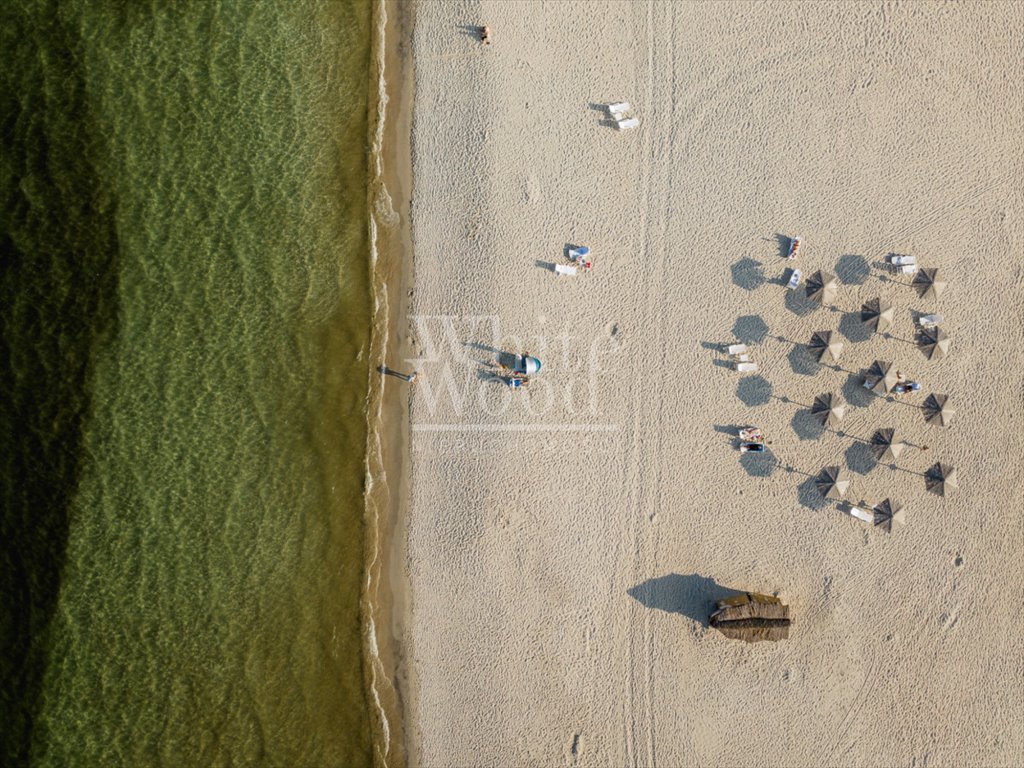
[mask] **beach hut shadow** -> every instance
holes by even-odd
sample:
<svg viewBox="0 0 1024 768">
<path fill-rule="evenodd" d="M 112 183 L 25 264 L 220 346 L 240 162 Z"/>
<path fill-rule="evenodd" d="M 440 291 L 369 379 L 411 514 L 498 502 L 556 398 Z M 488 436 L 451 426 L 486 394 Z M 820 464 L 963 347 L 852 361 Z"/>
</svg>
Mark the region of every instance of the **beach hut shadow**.
<svg viewBox="0 0 1024 768">
<path fill-rule="evenodd" d="M 872 335 L 872 330 L 861 321 L 859 312 L 844 313 L 839 325 L 839 332 L 848 340 L 853 343 L 857 343 L 866 341 L 870 339 Z"/>
<path fill-rule="evenodd" d="M 737 396 L 743 403 L 749 407 L 753 407 L 766 404 L 770 401 L 772 393 L 772 386 L 767 380 L 760 376 L 748 376 L 741 379 L 737 386 Z"/>
<path fill-rule="evenodd" d="M 839 259 L 836 265 L 835 272 L 838 279 L 845 284 L 850 285 L 861 285 L 865 283 L 871 274 L 871 268 L 866 258 L 862 255 L 846 254 Z"/>
<path fill-rule="evenodd" d="M 702 627 L 707 628 L 710 614 L 718 601 L 743 594 L 743 592 L 720 585 L 714 579 L 696 574 L 677 574 L 673 573 L 661 577 L 649 579 L 627 590 L 627 594 L 645 607 L 670 613 L 676 613 L 695 621 Z"/>
<path fill-rule="evenodd" d="M 863 442 L 856 441 L 845 450 L 845 458 L 848 468 L 853 472 L 863 475 L 868 474 L 876 465 L 876 461 L 869 445 Z"/>
<path fill-rule="evenodd" d="M 769 327 L 759 315 L 748 315 L 737 318 L 732 330 L 735 338 L 739 341 L 746 344 L 761 344 L 767 336 L 769 331 Z"/>
<path fill-rule="evenodd" d="M 755 260 L 749 257 L 744 257 L 731 266 L 732 282 L 736 285 L 748 291 L 752 291 L 764 284 L 766 281 L 761 262 Z"/>
<path fill-rule="evenodd" d="M 820 510 L 828 506 L 828 502 L 822 497 L 815 484 L 815 478 L 807 478 L 804 482 L 799 485 L 797 491 L 798 501 L 801 506 L 816 511 Z"/>
<path fill-rule="evenodd" d="M 878 398 L 872 392 L 863 386 L 863 376 L 852 373 L 848 375 L 842 390 L 843 396 L 847 403 L 856 407 L 866 407 L 874 402 Z"/>
</svg>

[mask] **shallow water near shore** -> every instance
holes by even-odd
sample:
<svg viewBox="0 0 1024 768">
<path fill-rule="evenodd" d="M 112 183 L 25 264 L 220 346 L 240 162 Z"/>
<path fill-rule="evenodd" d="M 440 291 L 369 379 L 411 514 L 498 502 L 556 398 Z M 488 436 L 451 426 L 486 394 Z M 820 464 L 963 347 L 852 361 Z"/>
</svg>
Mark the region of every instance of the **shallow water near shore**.
<svg viewBox="0 0 1024 768">
<path fill-rule="evenodd" d="M 370 311 L 366 178 L 371 2 L 102 3 L 13 0 L 0 13 L 4 53 L 3 230 L 0 300 L 4 332 L 3 588 L 12 605 L 3 618 L 5 765 L 369 765 L 372 761 L 359 614 L 364 545 L 363 496 Z"/>
</svg>

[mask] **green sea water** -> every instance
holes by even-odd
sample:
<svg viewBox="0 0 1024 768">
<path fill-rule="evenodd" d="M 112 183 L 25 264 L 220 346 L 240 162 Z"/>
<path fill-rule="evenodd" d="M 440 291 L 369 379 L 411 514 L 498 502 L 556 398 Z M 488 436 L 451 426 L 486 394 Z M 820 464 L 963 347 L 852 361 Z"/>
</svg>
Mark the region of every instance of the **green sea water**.
<svg viewBox="0 0 1024 768">
<path fill-rule="evenodd" d="M 362 515 L 371 298 L 366 196 L 371 0 L 6 0 L 0 6 L 0 121 L 0 344 L 0 493 L 2 497 L 2 764 L 56 766 L 361 766 L 373 762 L 358 616 L 364 544 Z"/>
</svg>

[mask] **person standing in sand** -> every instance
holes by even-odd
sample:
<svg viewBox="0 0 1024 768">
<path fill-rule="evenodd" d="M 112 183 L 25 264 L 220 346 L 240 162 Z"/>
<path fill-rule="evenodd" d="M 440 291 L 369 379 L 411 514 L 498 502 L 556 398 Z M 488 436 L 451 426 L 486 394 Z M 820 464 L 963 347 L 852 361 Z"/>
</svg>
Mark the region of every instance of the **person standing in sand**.
<svg viewBox="0 0 1024 768">
<path fill-rule="evenodd" d="M 487 45 L 491 45 L 491 34 L 489 26 L 484 25 L 481 30 L 480 39 L 482 44 Z"/>
</svg>

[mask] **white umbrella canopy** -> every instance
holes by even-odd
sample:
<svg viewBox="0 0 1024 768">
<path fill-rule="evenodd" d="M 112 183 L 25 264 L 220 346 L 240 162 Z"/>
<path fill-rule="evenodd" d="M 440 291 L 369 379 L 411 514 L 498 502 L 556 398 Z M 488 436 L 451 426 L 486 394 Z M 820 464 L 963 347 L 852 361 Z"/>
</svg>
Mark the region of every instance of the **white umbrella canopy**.
<svg viewBox="0 0 1024 768">
<path fill-rule="evenodd" d="M 843 497 L 849 488 L 850 482 L 848 473 L 839 466 L 829 466 L 822 469 L 814 481 L 816 488 L 825 499 L 839 499 Z"/>
<path fill-rule="evenodd" d="M 824 425 L 834 427 L 839 425 L 845 413 L 846 405 L 838 394 L 832 393 L 827 393 L 816 397 L 812 405 L 811 410 L 812 415 L 816 416 Z"/>
<path fill-rule="evenodd" d="M 956 411 L 949 405 L 949 400 L 948 396 L 944 394 L 932 393 L 925 401 L 923 405 L 926 422 L 930 424 L 942 426 L 947 426 Z"/>
<path fill-rule="evenodd" d="M 891 362 L 875 360 L 865 375 L 865 382 L 870 390 L 882 396 L 888 394 L 897 382 L 897 374 Z"/>
<path fill-rule="evenodd" d="M 875 331 L 880 333 L 885 331 L 892 326 L 895 314 L 895 307 L 879 298 L 869 300 L 862 305 L 861 314 L 861 321 Z"/>
<path fill-rule="evenodd" d="M 920 340 L 921 347 L 930 359 L 938 360 L 943 358 L 948 354 L 951 343 L 951 340 L 948 334 L 940 328 L 930 328 L 921 331 Z"/>
<path fill-rule="evenodd" d="M 878 461 L 890 461 L 895 462 L 902 453 L 906 446 L 902 441 L 896 440 L 894 428 L 884 428 L 876 431 L 872 437 L 870 442 L 870 446 L 873 453 Z"/>
<path fill-rule="evenodd" d="M 919 270 L 916 274 L 911 284 L 917 288 L 921 298 L 930 299 L 938 298 L 945 289 L 947 282 L 937 268 L 928 268 Z"/>
<path fill-rule="evenodd" d="M 957 480 L 955 467 L 939 462 L 932 466 L 926 473 L 926 488 L 930 491 L 936 493 L 941 496 L 945 496 L 949 492 L 958 488 L 958 484 Z"/>
<path fill-rule="evenodd" d="M 819 331 L 813 333 L 807 347 L 815 356 L 819 362 L 838 362 L 844 346 L 842 341 L 839 340 L 832 331 Z"/>
<path fill-rule="evenodd" d="M 807 280 L 805 289 L 807 298 L 818 304 L 829 304 L 835 299 L 838 289 L 837 279 L 835 275 L 827 271 L 819 270 L 811 275 Z"/>
<path fill-rule="evenodd" d="M 874 525 L 889 533 L 891 533 L 895 526 L 901 526 L 905 525 L 905 514 L 902 505 L 887 498 L 881 502 L 873 506 L 874 518 Z"/>
</svg>

